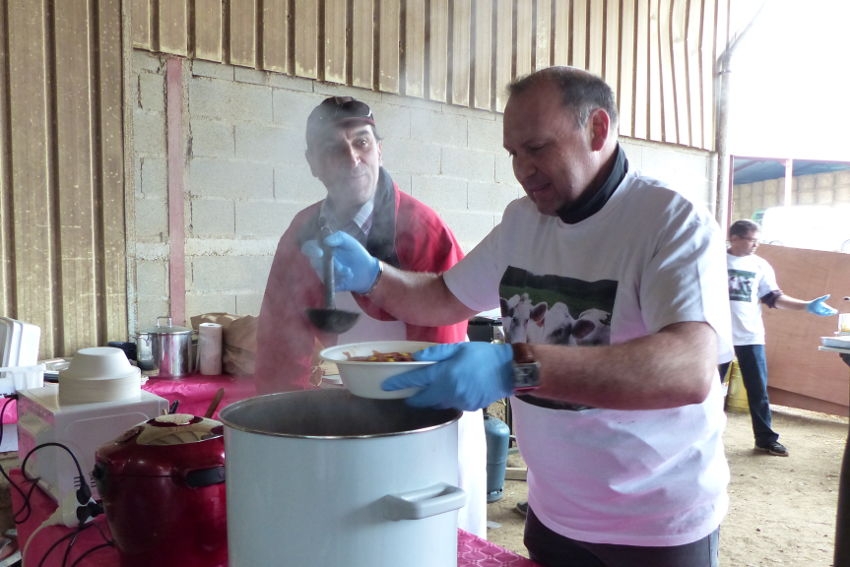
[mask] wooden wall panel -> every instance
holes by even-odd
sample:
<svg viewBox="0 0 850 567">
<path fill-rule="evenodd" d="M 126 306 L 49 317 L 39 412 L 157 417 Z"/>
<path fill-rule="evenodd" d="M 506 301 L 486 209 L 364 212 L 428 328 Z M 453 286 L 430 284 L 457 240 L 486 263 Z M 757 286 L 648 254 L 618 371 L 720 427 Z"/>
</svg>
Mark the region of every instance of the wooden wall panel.
<svg viewBox="0 0 850 567">
<path fill-rule="evenodd" d="M 262 5 L 263 12 L 261 25 L 262 35 L 262 58 L 261 62 L 262 68 L 266 70 L 285 74 L 289 72 L 290 68 L 288 64 L 289 56 L 289 48 L 288 41 L 290 36 L 288 0 L 263 0 Z"/>
<path fill-rule="evenodd" d="M 184 56 L 188 54 L 188 0 L 165 0 L 158 2 L 157 41 L 157 49 L 161 51 Z"/>
<path fill-rule="evenodd" d="M 131 34 L 133 47 L 141 49 L 150 50 L 154 48 L 152 36 L 151 15 L 151 7 L 150 0 L 129 0 L 131 13 Z"/>
<path fill-rule="evenodd" d="M 405 4 L 403 19 L 404 25 L 404 40 L 402 48 L 403 58 L 404 95 L 419 98 L 423 98 L 425 94 L 425 73 L 426 45 L 425 34 L 428 27 L 428 19 L 424 0 L 408 0 Z"/>
<path fill-rule="evenodd" d="M 223 24 L 223 14 L 221 0 L 194 0 L 195 4 L 194 20 L 193 24 L 194 36 L 193 54 L 195 58 L 218 62 L 223 61 L 223 40 L 222 36 Z M 264 4 L 270 4 L 272 0 L 266 0 Z M 271 37 L 267 41 L 271 44 Z M 137 4 L 139 0 L 134 0 Z"/>
<path fill-rule="evenodd" d="M 728 19 L 732 0 L 716 0 L 716 3 L 707 2 L 705 11 L 706 17 L 703 29 L 703 76 L 714 78 L 715 62 L 725 50 L 726 43 L 731 35 Z M 709 148 L 714 148 L 714 123 L 715 117 L 714 92 L 715 88 L 714 81 L 705 80 L 703 84 L 703 123 L 706 127 L 702 147 Z"/>
<path fill-rule="evenodd" d="M 552 57 L 552 40 L 554 36 L 552 16 L 553 7 L 552 0 L 538 0 L 536 4 L 536 12 L 534 24 L 534 58 L 533 69 L 536 70 L 547 67 L 553 64 Z"/>
<path fill-rule="evenodd" d="M 515 54 L 515 62 L 512 74 L 503 82 L 497 82 L 496 88 L 497 93 L 504 92 L 503 86 L 515 76 L 523 76 L 529 74 L 534 68 L 534 51 L 537 44 L 536 30 L 534 14 L 534 2 L 530 0 L 517 0 L 515 10 L 509 25 L 515 28 L 514 36 L 510 39 L 509 46 L 513 46 Z M 504 104 L 496 106 L 500 109 Z"/>
<path fill-rule="evenodd" d="M 347 68 L 348 37 L 347 30 L 349 23 L 346 6 L 347 0 L 326 0 L 324 16 L 324 43 L 323 80 L 340 84 L 346 84 L 348 66 Z"/>
<path fill-rule="evenodd" d="M 294 0 L 294 24 L 293 28 L 294 36 L 294 72 L 296 76 L 313 79 L 318 78 L 319 63 L 318 58 L 318 42 L 324 40 L 317 31 L 320 30 L 318 4 L 315 0 Z"/>
<path fill-rule="evenodd" d="M 588 9 L 587 2 L 590 0 L 573 0 L 572 5 L 573 10 L 571 16 L 572 27 L 570 31 L 571 41 L 571 56 L 570 65 L 583 68 L 588 68 L 589 63 L 587 54 L 588 36 L 590 28 L 588 17 Z"/>
<path fill-rule="evenodd" d="M 504 108 L 505 85 L 516 77 L 553 64 L 581 66 L 603 77 L 613 88 L 620 104 L 620 133 L 625 136 L 707 149 L 714 147 L 713 60 L 730 33 L 727 27 L 731 0 L 425 0 L 178 0 L 131 0 L 133 46 L 176 53 L 190 40 L 189 50 L 195 57 L 319 80 L 497 112 Z M 179 22 L 187 2 L 194 2 L 194 20 L 182 28 L 195 30 L 192 37 L 164 28 L 167 14 L 176 13 Z"/>
<path fill-rule="evenodd" d="M 248 67 L 255 67 L 257 56 L 256 22 L 257 18 L 255 0 L 229 0 L 230 4 L 229 17 L 229 57 L 228 62 L 233 65 Z"/>
<path fill-rule="evenodd" d="M 48 82 L 48 58 L 52 58 L 47 45 L 46 15 L 42 3 L 33 4 L 27 0 L 8 0 L 5 30 L 9 46 L 7 62 L 9 124 L 3 135 L 10 142 L 6 150 L 11 166 L 9 173 L 10 183 L 3 195 L 4 202 L 11 203 L 10 230 L 3 231 L 11 237 L 5 262 L 12 268 L 11 289 L 7 293 L 9 308 L 4 315 L 41 326 L 41 343 L 43 352 L 53 352 L 52 348 L 61 338 L 60 326 L 54 323 L 54 309 L 57 305 L 57 297 L 51 290 L 55 277 L 53 269 L 57 251 L 52 245 L 56 217 L 52 210 L 54 180 L 51 175 L 54 159 L 51 149 L 50 131 L 53 112 L 49 104 L 51 86 Z"/>
<path fill-rule="evenodd" d="M 704 79 L 701 52 L 701 41 L 703 29 L 703 13 L 705 2 L 695 0 L 688 3 L 688 8 L 686 33 L 684 38 L 686 46 L 685 52 L 687 73 L 687 98 L 688 104 L 687 113 L 689 122 L 690 138 L 690 145 L 702 146 L 704 126 L 702 122 L 704 100 L 703 95 L 702 83 Z"/>
<path fill-rule="evenodd" d="M 473 58 L 472 33 L 473 23 L 471 2 L 454 2 L 452 17 L 451 67 L 449 71 L 451 79 L 451 103 L 462 106 L 469 106 L 471 99 L 471 66 Z"/>
<path fill-rule="evenodd" d="M 493 14 L 493 4 L 488 0 L 474 0 L 473 7 L 473 30 L 472 77 L 472 107 L 489 110 L 493 107 L 492 100 L 492 87 L 491 83 L 494 71 L 493 39 L 494 35 L 492 28 Z"/>
<path fill-rule="evenodd" d="M 352 86 L 370 89 L 374 87 L 375 39 L 374 41 L 375 18 L 374 14 L 375 6 L 373 0 L 354 0 L 352 18 L 352 42 L 351 46 L 352 64 Z"/>
<path fill-rule="evenodd" d="M 10 132 L 10 127 L 7 119 L 9 110 L 9 87 L 6 71 L 9 67 L 8 54 L 6 49 L 0 49 L 0 197 L 0 253 L 0 313 L 10 313 L 14 287 L 11 277 L 10 269 L 12 265 L 11 258 L 11 240 L 13 205 L 11 198 L 7 198 L 11 193 L 9 146 L 7 138 Z M 0 25 L 0 46 L 9 45 L 6 25 Z M 0 0 L 0 12 L 6 14 L 6 0 Z"/>
<path fill-rule="evenodd" d="M 398 94 L 400 90 L 400 82 L 401 64 L 400 55 L 401 47 L 400 43 L 401 39 L 400 5 L 396 2 L 381 1 L 379 13 L 379 30 L 378 51 L 379 55 L 378 74 L 378 90 Z"/>
<path fill-rule="evenodd" d="M 635 46 L 637 17 L 634 2 L 628 2 L 623 5 L 621 16 L 620 56 L 619 58 L 620 70 L 619 90 L 617 97 L 619 112 L 619 132 L 623 135 L 628 135 L 634 131 L 635 99 L 634 101 L 636 70 L 636 61 Z"/>
<path fill-rule="evenodd" d="M 123 0 L 66 0 L 34 3 L 27 0 L 9 0 L 0 5 L 8 17 L 1 21 L 0 75 L 9 79 L 4 86 L 0 109 L 9 122 L 0 121 L 0 165 L 3 234 L 0 263 L 8 268 L 3 277 L 2 314 L 38 325 L 41 329 L 40 358 L 68 355 L 83 347 L 107 344 L 107 340 L 127 338 L 127 292 L 124 184 L 124 27 L 130 20 L 123 13 Z M 134 3 L 131 7 L 145 12 L 146 5 Z"/>
<path fill-rule="evenodd" d="M 448 102 L 448 88 L 449 66 L 448 56 L 449 38 L 449 5 L 448 0 L 431 0 L 430 5 L 428 43 L 427 47 L 429 59 L 427 75 L 428 79 L 428 99 L 441 102 Z"/>
<path fill-rule="evenodd" d="M 103 263 L 101 293 L 103 297 L 102 314 L 97 323 L 108 330 L 110 339 L 122 340 L 130 338 L 118 331 L 128 328 L 126 259 L 127 253 L 125 215 L 126 209 L 124 175 L 123 75 L 122 48 L 122 0 L 101 0 L 97 7 L 99 28 L 93 31 L 99 35 L 96 74 L 97 78 L 95 97 L 95 151 L 100 157 L 99 185 L 101 189 L 101 206 L 99 223 L 102 227 L 101 240 Z"/>
<path fill-rule="evenodd" d="M 590 0 L 587 13 L 587 60 L 586 69 L 596 75 L 604 76 L 605 27 L 605 12 L 606 4 L 602 2 L 594 2 Z"/>
<path fill-rule="evenodd" d="M 659 67 L 661 80 L 661 111 L 662 131 L 660 141 L 675 143 L 677 130 L 675 79 L 673 65 L 673 44 L 671 35 L 672 25 L 672 15 L 671 10 L 675 0 L 660 0 L 658 14 L 658 45 L 660 61 Z"/>
<path fill-rule="evenodd" d="M 11 313 L 11 302 L 10 291 L 14 289 L 9 268 L 11 268 L 12 244 L 9 232 L 6 227 L 12 227 L 12 205 L 10 197 L 12 192 L 12 183 L 9 178 L 11 166 L 9 159 L 9 142 L 7 138 L 9 131 L 9 123 L 7 119 L 9 111 L 9 84 L 6 80 L 5 70 L 9 68 L 9 59 L 5 49 L 0 49 L 0 230 L 0 275 L 0 313 Z M 8 45 L 8 36 L 6 32 L 6 26 L 0 25 L 0 45 Z M 6 14 L 6 0 L 0 0 L 0 12 Z"/>
<path fill-rule="evenodd" d="M 606 81 L 614 90 L 615 94 L 619 95 L 620 89 L 621 71 L 620 66 L 621 56 L 620 47 L 622 39 L 622 33 L 620 27 L 621 22 L 620 5 L 614 1 L 606 5 L 604 30 L 604 39 L 603 70 L 601 74 Z"/>
<path fill-rule="evenodd" d="M 650 113 L 649 90 L 650 75 L 649 71 L 651 64 L 649 57 L 649 30 L 650 26 L 649 11 L 649 5 L 652 0 L 637 0 L 635 35 L 634 94 L 632 135 L 639 139 L 647 139 L 649 131 L 649 117 Z M 621 131 L 624 135 L 628 135 L 628 131 Z"/>
<path fill-rule="evenodd" d="M 848 369 L 835 352 L 819 352 L 820 336 L 831 336 L 837 328 L 836 317 L 817 317 L 804 313 L 780 309 L 763 309 L 766 338 L 765 350 L 768 358 L 769 378 L 769 393 L 772 403 L 847 416 Z M 846 254 L 770 245 L 760 245 L 757 253 L 771 263 L 775 271 L 779 285 L 789 295 L 800 298 L 813 298 L 829 293 L 833 299 L 828 303 L 838 309 L 842 297 L 847 294 L 847 283 L 850 279 L 850 255 Z"/>
<path fill-rule="evenodd" d="M 670 28 L 672 83 L 672 90 L 674 95 L 676 120 L 674 136 L 676 140 L 685 145 L 691 145 L 691 135 L 688 111 L 689 100 L 688 93 L 688 75 L 686 62 L 687 52 L 685 37 L 687 32 L 688 0 L 673 0 L 671 9 Z"/>
<path fill-rule="evenodd" d="M 660 0 L 649 0 L 649 28 L 648 45 L 649 81 L 647 87 L 649 92 L 648 101 L 648 139 L 656 141 L 663 141 L 664 125 L 663 120 L 664 110 L 663 85 L 661 47 L 661 27 Z"/>
<path fill-rule="evenodd" d="M 552 32 L 554 36 L 553 43 L 553 51 L 552 64 L 557 65 L 568 65 L 571 61 L 571 34 L 572 30 L 571 21 L 571 2 L 567 1 L 554 0 L 553 5 L 553 19 Z"/>
<path fill-rule="evenodd" d="M 91 31 L 88 27 L 86 0 L 64 0 L 63 17 L 56 19 L 54 29 L 57 53 L 62 53 L 62 64 L 56 74 L 56 135 L 57 149 L 56 170 L 59 237 L 63 244 L 59 270 L 63 284 L 60 299 L 63 315 L 61 321 L 64 339 L 73 344 L 82 344 L 87 333 L 87 326 L 98 319 L 96 284 L 97 278 L 95 231 L 99 224 L 94 217 L 97 203 L 93 178 L 92 133 L 90 129 L 92 104 L 89 78 L 92 74 L 90 55 L 87 49 Z"/>
<path fill-rule="evenodd" d="M 514 67 L 513 48 L 514 42 L 512 34 L 513 8 L 513 0 L 496 0 L 495 7 L 495 27 L 494 36 L 495 62 L 493 72 L 493 95 L 495 99 L 495 107 L 500 111 L 504 108 L 506 101 L 506 95 L 504 87 L 514 75 Z M 525 52 L 530 56 L 530 49 Z M 491 107 L 488 103 L 487 108 Z"/>
</svg>

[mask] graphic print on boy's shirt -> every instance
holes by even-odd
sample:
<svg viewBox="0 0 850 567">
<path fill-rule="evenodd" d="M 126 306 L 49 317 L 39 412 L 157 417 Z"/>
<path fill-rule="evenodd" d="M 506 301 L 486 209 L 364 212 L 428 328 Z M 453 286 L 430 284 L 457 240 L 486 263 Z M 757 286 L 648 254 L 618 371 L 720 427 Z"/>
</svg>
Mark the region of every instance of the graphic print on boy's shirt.
<svg viewBox="0 0 850 567">
<path fill-rule="evenodd" d="M 732 269 L 728 270 L 729 295 L 731 301 L 739 301 L 750 302 L 752 299 L 752 292 L 756 274 L 751 271 Z"/>
</svg>

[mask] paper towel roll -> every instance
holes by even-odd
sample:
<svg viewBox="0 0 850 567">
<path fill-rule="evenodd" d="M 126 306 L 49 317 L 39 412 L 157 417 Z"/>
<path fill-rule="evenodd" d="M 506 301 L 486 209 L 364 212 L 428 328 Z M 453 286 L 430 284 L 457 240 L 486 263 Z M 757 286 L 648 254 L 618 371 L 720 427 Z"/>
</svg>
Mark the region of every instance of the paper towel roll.
<svg viewBox="0 0 850 567">
<path fill-rule="evenodd" d="M 198 349 L 200 374 L 205 375 L 216 375 L 221 374 L 222 368 L 222 338 L 223 332 L 221 324 L 204 322 L 199 324 Z"/>
</svg>

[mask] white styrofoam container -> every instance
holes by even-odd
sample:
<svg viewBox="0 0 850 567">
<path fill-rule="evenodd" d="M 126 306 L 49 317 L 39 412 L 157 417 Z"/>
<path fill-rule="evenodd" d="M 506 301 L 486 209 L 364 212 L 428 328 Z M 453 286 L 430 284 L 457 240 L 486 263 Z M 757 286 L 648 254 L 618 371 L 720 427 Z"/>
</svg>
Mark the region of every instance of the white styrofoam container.
<svg viewBox="0 0 850 567">
<path fill-rule="evenodd" d="M 0 317 L 0 366 L 7 367 L 29 366 L 37 364 L 41 331 L 39 326 L 5 317 Z"/>
<path fill-rule="evenodd" d="M 12 337 L 14 329 L 14 324 L 12 320 L 4 317 L 0 317 L 0 366 L 4 367 L 10 365 Z"/>
<path fill-rule="evenodd" d="M 0 395 L 10 395 L 23 390 L 42 387 L 44 384 L 43 380 L 45 367 L 42 363 L 37 365 L 9 367 L 0 367 Z"/>
</svg>

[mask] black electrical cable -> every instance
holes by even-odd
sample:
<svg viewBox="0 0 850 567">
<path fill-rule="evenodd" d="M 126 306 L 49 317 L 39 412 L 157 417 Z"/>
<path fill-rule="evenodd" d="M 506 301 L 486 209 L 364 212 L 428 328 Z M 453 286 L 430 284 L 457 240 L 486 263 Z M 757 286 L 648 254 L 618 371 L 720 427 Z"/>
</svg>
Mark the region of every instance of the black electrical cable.
<svg viewBox="0 0 850 567">
<path fill-rule="evenodd" d="M 41 558 L 37 567 L 44 567 L 45 563 L 54 550 L 64 541 L 71 540 L 66 547 L 61 564 L 63 567 L 69 563 L 71 550 L 77 541 L 77 537 L 85 530 L 87 530 L 94 527 L 104 541 L 104 543 L 96 545 L 86 550 L 71 563 L 70 566 L 78 565 L 81 560 L 93 552 L 106 547 L 114 547 L 114 542 L 107 537 L 101 526 L 95 523 L 88 523 L 76 528 L 72 533 L 65 534 L 52 543 Z"/>
<path fill-rule="evenodd" d="M 75 482 L 77 486 L 76 497 L 79 504 L 84 505 L 91 511 L 90 517 L 98 516 L 102 509 L 98 503 L 95 507 L 91 507 L 91 490 L 87 482 L 78 459 L 71 449 L 63 444 L 55 442 L 46 442 L 35 447 L 25 455 L 20 467 L 25 481 L 31 483 L 28 492 L 24 491 L 8 474 L 0 464 L 0 472 L 12 488 L 18 492 L 22 499 L 22 506 L 20 510 L 13 512 L 14 521 L 19 524 L 27 520 L 32 513 L 31 498 L 33 493 L 37 487 L 38 478 L 29 476 L 26 470 L 26 465 L 29 459 L 36 451 L 46 447 L 54 446 L 64 449 L 71 457 L 78 472 Z M 80 524 L 74 532 L 65 535 L 54 542 L 47 550 L 39 563 L 39 567 L 43 567 L 45 561 L 56 547 L 66 540 L 71 539 L 63 555 L 62 566 L 66 565 L 70 557 L 70 553 L 78 535 L 84 530 L 94 525 L 84 523 L 90 518 L 80 518 Z M 92 553 L 100 549 L 114 546 L 114 542 L 110 541 L 99 526 L 96 528 L 105 542 L 89 549 L 84 552 L 72 563 L 71 567 L 77 566 L 80 561 Z M 4 429 L 2 425 L 2 419 L 8 407 L 13 400 L 17 399 L 17 395 L 6 396 L 6 401 L 0 409 L 0 444 L 2 444 Z M 26 510 L 26 516 L 20 516 Z"/>
<path fill-rule="evenodd" d="M 69 546 L 73 544 L 73 542 L 79 534 L 81 532 L 90 526 L 86 525 L 60 537 L 56 540 L 48 547 L 38 564 L 38 567 L 44 567 L 46 560 L 57 547 L 63 542 L 67 540 L 72 540 Z M 23 556 L 22 559 L 26 559 Z"/>
<path fill-rule="evenodd" d="M 66 566 L 68 563 L 72 549 L 77 540 L 77 537 L 82 530 L 83 529 L 78 529 L 74 534 L 74 535 L 70 540 L 67 545 L 61 563 L 62 566 Z"/>
<path fill-rule="evenodd" d="M 88 549 L 76 559 L 74 561 L 69 567 L 77 567 L 81 561 L 91 554 L 101 549 L 106 548 L 110 548 L 115 545 L 112 543 L 103 543 Z"/>
<path fill-rule="evenodd" d="M 18 521 L 19 514 L 26 509 L 27 515 L 20 521 L 25 521 L 32 512 L 29 497 L 11 478 L 7 473 L 2 465 L 0 465 L 0 473 L 6 480 L 11 488 L 18 492 L 22 499 L 22 509 L 13 513 L 13 517 Z M 2 445 L 2 441 L 5 428 L 2 425 L 2 420 L 5 415 L 7 409 L 11 402 L 17 399 L 17 395 L 6 396 L 7 399 L 0 410 L 0 445 Z"/>
<path fill-rule="evenodd" d="M 43 448 L 53 446 L 64 449 L 71 457 L 78 471 L 79 476 L 82 478 L 84 475 L 79 461 L 73 451 L 64 444 L 56 442 L 45 442 L 34 447 L 32 450 L 28 452 L 21 464 L 21 469 L 25 478 L 29 480 L 37 480 L 37 477 L 29 477 L 26 470 L 26 464 L 31 456 L 37 451 Z M 85 482 L 81 483 L 85 485 Z"/>
<path fill-rule="evenodd" d="M 71 565 L 77 565 L 79 561 L 94 551 L 106 547 L 113 547 L 114 543 L 108 539 L 99 525 L 91 523 L 75 529 L 72 533 L 66 534 L 55 541 L 46 551 L 39 563 L 39 567 L 43 567 L 47 559 L 54 550 L 64 541 L 69 539 L 71 540 L 66 548 L 65 553 L 61 565 L 67 565 L 68 560 L 70 560 L 70 553 L 72 548 L 77 541 L 77 537 L 85 530 L 94 527 L 102 537 L 105 543 L 98 544 L 86 550 L 78 557 L 74 561 Z"/>
<path fill-rule="evenodd" d="M 25 481 L 30 483 L 29 488 L 26 494 L 21 492 L 23 500 L 21 509 L 13 513 L 14 521 L 19 524 L 27 521 L 32 514 L 33 510 L 30 502 L 33 494 L 38 487 L 37 485 L 37 481 Z M 26 512 L 24 516 L 20 516 L 24 512 Z"/>
<path fill-rule="evenodd" d="M 76 494 L 77 502 L 81 505 L 86 505 L 91 498 L 91 489 L 85 479 L 85 477 L 78 459 L 71 449 L 63 444 L 56 442 L 47 442 L 36 446 L 28 452 L 21 464 L 21 470 L 25 479 L 30 480 L 39 480 L 35 477 L 29 477 L 26 469 L 26 465 L 30 457 L 37 451 L 43 448 L 52 446 L 64 449 L 72 458 L 78 472 L 75 482 L 78 485 Z"/>
</svg>

